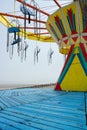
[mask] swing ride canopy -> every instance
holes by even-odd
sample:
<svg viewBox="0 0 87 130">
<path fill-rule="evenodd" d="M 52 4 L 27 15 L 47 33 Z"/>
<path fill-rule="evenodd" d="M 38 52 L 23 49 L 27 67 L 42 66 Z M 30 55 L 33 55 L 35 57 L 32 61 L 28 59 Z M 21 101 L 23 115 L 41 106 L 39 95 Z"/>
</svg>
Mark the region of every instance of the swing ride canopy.
<svg viewBox="0 0 87 130">
<path fill-rule="evenodd" d="M 59 9 L 54 13 L 50 16 L 49 17 L 47 23 L 47 28 L 51 34 L 53 38 L 59 46 L 60 48 L 60 52 L 66 54 L 68 54 L 70 46 L 73 44 L 86 43 L 87 43 L 87 20 L 86 15 L 87 1 L 75 0 L 76 1 L 66 6 Z"/>
</svg>

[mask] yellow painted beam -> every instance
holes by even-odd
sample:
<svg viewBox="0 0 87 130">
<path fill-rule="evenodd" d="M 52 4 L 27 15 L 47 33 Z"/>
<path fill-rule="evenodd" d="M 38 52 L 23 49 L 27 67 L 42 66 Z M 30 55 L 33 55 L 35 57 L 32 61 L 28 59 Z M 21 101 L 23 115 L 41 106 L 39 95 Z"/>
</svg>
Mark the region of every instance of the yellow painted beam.
<svg viewBox="0 0 87 130">
<path fill-rule="evenodd" d="M 37 36 L 38 35 L 33 34 L 35 33 L 30 32 L 26 32 L 26 37 L 27 39 L 36 40 L 43 42 L 50 42 L 54 43 L 54 41 L 52 37 L 50 36 L 46 36 L 40 35 L 39 39 Z M 5 16 L 1 15 L 0 17 L 0 21 L 3 25 L 7 27 L 9 24 L 9 27 L 13 26 L 11 23 Z M 20 32 L 21 36 L 24 36 L 24 32 L 22 28 L 21 30 L 21 34 Z"/>
</svg>

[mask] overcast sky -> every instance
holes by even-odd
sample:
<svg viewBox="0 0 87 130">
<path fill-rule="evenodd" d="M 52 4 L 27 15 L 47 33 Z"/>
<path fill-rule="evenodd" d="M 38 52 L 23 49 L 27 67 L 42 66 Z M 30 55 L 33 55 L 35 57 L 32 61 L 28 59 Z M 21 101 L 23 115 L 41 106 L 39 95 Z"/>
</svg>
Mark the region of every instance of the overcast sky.
<svg viewBox="0 0 87 130">
<path fill-rule="evenodd" d="M 27 40 L 29 47 L 27 51 L 27 58 L 25 62 L 24 60 L 22 64 L 19 56 L 18 58 L 16 51 L 14 53 L 12 61 L 9 57 L 9 55 L 6 51 L 7 35 L 7 28 L 0 23 L 0 84 L 36 84 L 55 83 L 57 80 L 62 68 L 64 61 L 64 56 L 60 54 L 59 55 L 58 45 L 56 43 L 45 43 L 37 42 L 38 45 L 41 50 L 40 54 L 39 55 L 39 60 L 38 64 L 34 64 L 34 50 L 36 46 L 36 41 L 31 40 Z M 10 7 L 11 9 L 13 8 L 9 5 L 13 4 L 13 0 L 9 0 L 9 2 L 6 2 L 6 0 L 4 0 L 0 2 L 0 12 L 6 12 Z M 51 44 L 51 47 L 54 52 L 52 60 L 52 64 L 48 64 L 48 60 L 47 55 L 50 48 L 50 44 Z M 15 46 L 15 50 L 17 49 Z"/>
</svg>

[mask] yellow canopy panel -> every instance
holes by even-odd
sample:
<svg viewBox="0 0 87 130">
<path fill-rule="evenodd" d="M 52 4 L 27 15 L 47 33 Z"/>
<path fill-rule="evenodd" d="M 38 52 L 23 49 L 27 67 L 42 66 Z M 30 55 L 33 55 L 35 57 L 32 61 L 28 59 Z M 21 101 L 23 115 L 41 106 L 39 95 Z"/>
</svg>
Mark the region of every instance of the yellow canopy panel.
<svg viewBox="0 0 87 130">
<path fill-rule="evenodd" d="M 48 30 L 57 44 L 61 47 L 59 48 L 63 48 L 65 49 L 66 47 L 66 51 L 62 49 L 63 50 L 59 50 L 61 51 L 59 52 L 66 53 L 67 49 L 66 46 L 71 46 L 72 44 L 87 43 L 87 23 L 84 17 L 85 17 L 84 13 L 81 11 L 81 7 L 79 1 L 76 1 L 71 4 L 64 7 L 60 8 L 54 13 L 50 16 L 48 18 L 46 25 Z"/>
</svg>

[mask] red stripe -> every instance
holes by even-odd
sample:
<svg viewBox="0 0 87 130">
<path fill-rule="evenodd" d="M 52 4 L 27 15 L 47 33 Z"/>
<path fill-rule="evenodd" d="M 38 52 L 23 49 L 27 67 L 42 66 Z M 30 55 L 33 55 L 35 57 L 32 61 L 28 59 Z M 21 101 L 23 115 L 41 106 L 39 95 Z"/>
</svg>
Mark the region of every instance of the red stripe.
<svg viewBox="0 0 87 130">
<path fill-rule="evenodd" d="M 74 26 L 72 14 L 73 13 L 71 7 L 68 11 L 67 9 L 68 13 L 69 16 L 70 20 L 70 21 L 72 25 L 72 31 L 74 31 Z"/>
<path fill-rule="evenodd" d="M 83 37 L 86 42 L 87 40 L 87 36 L 81 36 Z"/>
<path fill-rule="evenodd" d="M 73 42 L 76 42 L 78 38 L 78 36 L 76 37 L 71 38 L 75 41 Z"/>
<path fill-rule="evenodd" d="M 55 87 L 55 90 L 62 90 L 60 84 L 58 82 Z"/>
<path fill-rule="evenodd" d="M 73 45 L 75 44 L 71 45 L 70 50 L 68 54 L 67 58 L 64 64 L 63 68 L 61 72 L 62 73 L 67 63 L 70 56 L 75 45 Z M 60 75 L 61 75 L 61 74 L 60 73 Z"/>
<path fill-rule="evenodd" d="M 60 26 L 60 27 L 62 31 L 62 26 L 60 22 L 60 18 L 57 16 L 55 16 L 55 19 L 59 26 Z"/>
</svg>

